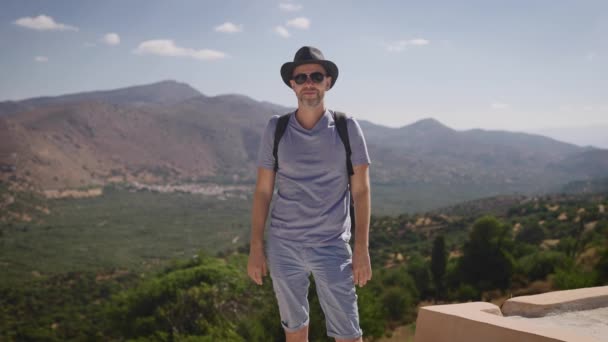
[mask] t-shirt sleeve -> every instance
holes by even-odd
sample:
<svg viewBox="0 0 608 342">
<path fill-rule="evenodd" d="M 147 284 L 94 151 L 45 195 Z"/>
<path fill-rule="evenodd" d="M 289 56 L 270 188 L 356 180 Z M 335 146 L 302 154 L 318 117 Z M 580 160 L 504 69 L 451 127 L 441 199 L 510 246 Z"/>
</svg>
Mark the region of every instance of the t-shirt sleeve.
<svg viewBox="0 0 608 342">
<path fill-rule="evenodd" d="M 257 166 L 272 170 L 274 171 L 275 159 L 273 155 L 274 135 L 276 126 L 278 121 L 279 115 L 274 115 L 269 121 L 264 131 L 260 144 L 258 152 Z"/>
<path fill-rule="evenodd" d="M 371 163 L 367 147 L 363 133 L 357 121 L 353 118 L 347 118 L 347 125 L 349 140 L 351 147 L 351 161 L 353 166 L 365 164 L 369 164 Z"/>
</svg>

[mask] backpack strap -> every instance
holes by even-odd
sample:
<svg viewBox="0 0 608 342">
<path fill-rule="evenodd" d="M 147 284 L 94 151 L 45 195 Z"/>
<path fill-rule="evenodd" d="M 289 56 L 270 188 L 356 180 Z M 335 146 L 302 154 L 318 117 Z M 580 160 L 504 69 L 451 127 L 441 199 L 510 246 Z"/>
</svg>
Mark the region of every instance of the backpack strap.
<svg viewBox="0 0 608 342">
<path fill-rule="evenodd" d="M 348 175 L 351 176 L 354 174 L 354 171 L 351 159 L 351 155 L 352 153 L 350 145 L 348 132 L 347 125 L 347 118 L 345 113 L 333 111 L 333 115 L 340 138 L 345 148 L 346 152 L 346 160 Z"/>
<path fill-rule="evenodd" d="M 347 118 L 345 113 L 339 112 L 332 112 L 338 133 L 341 139 L 346 151 L 346 161 L 348 173 L 348 177 L 350 197 L 350 205 L 349 214 L 351 222 L 351 229 L 355 229 L 356 225 L 355 220 L 355 213 L 354 200 L 351 189 L 350 176 L 354 175 L 354 171 L 352 163 L 351 158 L 352 151 L 351 150 L 347 126 Z M 355 240 L 354 233 L 353 235 L 353 241 Z"/>
<path fill-rule="evenodd" d="M 277 172 L 278 170 L 278 146 L 279 142 L 284 134 L 288 125 L 291 113 L 287 113 L 279 117 L 277 124 L 275 128 L 275 132 L 273 150 L 273 154 L 275 162 L 274 167 L 274 171 Z"/>
</svg>

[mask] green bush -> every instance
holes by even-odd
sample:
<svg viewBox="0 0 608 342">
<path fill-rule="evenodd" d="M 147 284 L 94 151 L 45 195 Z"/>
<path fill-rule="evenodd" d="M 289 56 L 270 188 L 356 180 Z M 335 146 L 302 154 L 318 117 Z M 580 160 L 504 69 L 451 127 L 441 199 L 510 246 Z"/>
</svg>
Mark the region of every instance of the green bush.
<svg viewBox="0 0 608 342">
<path fill-rule="evenodd" d="M 463 302 L 468 301 L 475 301 L 480 299 L 480 292 L 474 287 L 468 284 L 461 284 L 456 290 L 452 290 L 448 291 L 448 296 L 450 300 Z"/>
<path fill-rule="evenodd" d="M 525 226 L 517 235 L 515 240 L 518 242 L 522 242 L 527 243 L 533 245 L 537 245 L 541 243 L 545 238 L 546 234 L 542 227 L 537 224 L 533 224 L 529 226 Z"/>
<path fill-rule="evenodd" d="M 552 280 L 554 287 L 561 290 L 574 289 L 580 288 L 591 287 L 595 285 L 596 279 L 596 274 L 593 272 L 585 272 L 578 267 L 575 266 L 569 269 L 558 269 L 555 274 Z"/>
<path fill-rule="evenodd" d="M 226 265 L 218 259 L 205 257 L 200 260 L 200 264 L 189 268 L 177 270 L 148 279 L 139 286 L 116 296 L 109 306 L 109 313 L 113 319 L 115 327 L 121 335 L 130 338 L 153 336 L 160 332 L 168 333 L 171 339 L 180 336 L 214 336 L 226 340 L 233 340 L 231 336 L 237 336 L 235 332 L 236 326 L 234 322 L 235 314 L 229 309 L 238 307 L 240 296 L 243 291 L 243 276 L 231 265 Z"/>
<path fill-rule="evenodd" d="M 604 285 L 608 285 L 608 248 L 606 248 L 601 254 L 600 260 L 599 260 L 597 265 L 596 266 L 597 274 L 597 278 L 596 285 L 600 286 Z"/>
<path fill-rule="evenodd" d="M 539 280 L 543 280 L 550 274 L 554 273 L 555 269 L 567 267 L 569 260 L 567 255 L 561 252 L 553 251 L 539 251 L 537 252 L 520 258 L 517 262 L 518 271 L 523 275 L 527 276 L 529 281 Z"/>
<path fill-rule="evenodd" d="M 387 313 L 387 318 L 393 321 L 404 323 L 409 319 L 411 319 L 415 310 L 415 304 L 411 294 L 397 287 L 392 287 L 385 290 L 382 294 L 380 300 Z"/>
<path fill-rule="evenodd" d="M 357 290 L 358 296 L 358 304 L 361 330 L 362 329 L 366 337 L 380 337 L 384 335 L 386 324 L 386 312 L 382 303 L 378 300 L 378 296 L 369 285 Z"/>
</svg>

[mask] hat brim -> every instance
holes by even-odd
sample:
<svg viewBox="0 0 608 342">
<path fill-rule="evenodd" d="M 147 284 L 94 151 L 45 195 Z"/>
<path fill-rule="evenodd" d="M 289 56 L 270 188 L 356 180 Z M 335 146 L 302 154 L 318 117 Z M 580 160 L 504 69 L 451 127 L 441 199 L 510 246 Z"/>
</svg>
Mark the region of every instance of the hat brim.
<svg viewBox="0 0 608 342">
<path fill-rule="evenodd" d="M 281 72 L 281 76 L 285 84 L 291 89 L 290 81 L 293 75 L 293 71 L 297 66 L 307 64 L 318 64 L 324 67 L 327 73 L 331 78 L 331 82 L 330 89 L 333 87 L 338 77 L 339 72 L 336 64 L 331 61 L 327 60 L 323 60 L 319 61 L 308 61 L 292 62 L 288 62 L 282 65 L 280 72 Z"/>
</svg>

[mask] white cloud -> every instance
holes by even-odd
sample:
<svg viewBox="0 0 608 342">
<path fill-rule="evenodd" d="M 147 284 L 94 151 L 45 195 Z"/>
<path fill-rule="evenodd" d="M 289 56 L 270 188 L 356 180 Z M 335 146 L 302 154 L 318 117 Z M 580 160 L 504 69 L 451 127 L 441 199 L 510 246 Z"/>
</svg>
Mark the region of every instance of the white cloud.
<svg viewBox="0 0 608 342">
<path fill-rule="evenodd" d="M 422 39 L 413 39 L 412 41 L 411 39 L 409 43 L 412 45 L 419 46 L 428 45 L 430 42 L 428 40 Z"/>
<path fill-rule="evenodd" d="M 289 27 L 293 27 L 299 29 L 308 29 L 310 26 L 310 20 L 307 18 L 303 17 L 299 17 L 288 21 L 286 24 Z"/>
<path fill-rule="evenodd" d="M 291 12 L 295 12 L 300 10 L 304 7 L 302 5 L 290 3 L 281 3 L 280 2 L 279 7 L 282 11 Z"/>
<path fill-rule="evenodd" d="M 78 31 L 77 27 L 72 26 L 61 23 L 57 23 L 52 17 L 44 15 L 40 15 L 36 17 L 25 17 L 18 19 L 14 22 L 16 25 L 31 29 L 43 31 L 49 30 L 66 31 Z"/>
<path fill-rule="evenodd" d="M 42 62 L 40 63 L 48 62 L 48 57 L 44 56 L 37 56 L 33 59 L 37 62 Z"/>
<path fill-rule="evenodd" d="M 583 107 L 583 110 L 586 111 L 592 111 L 594 109 L 593 106 L 589 105 L 587 105 Z"/>
<path fill-rule="evenodd" d="M 83 46 L 89 48 L 92 47 L 96 47 L 96 44 L 90 42 L 86 42 L 82 45 L 85 45 Z"/>
<path fill-rule="evenodd" d="M 281 26 L 277 26 L 274 28 L 274 32 L 278 34 L 280 36 L 284 38 L 286 38 L 290 37 L 290 33 L 289 32 L 285 27 Z"/>
<path fill-rule="evenodd" d="M 235 33 L 242 32 L 243 28 L 242 25 L 236 25 L 230 22 L 226 22 L 214 28 L 214 30 L 218 32 L 227 33 Z"/>
<path fill-rule="evenodd" d="M 103 42 L 108 45 L 116 45 L 120 44 L 120 38 L 118 34 L 114 33 L 106 33 L 102 39 Z"/>
<path fill-rule="evenodd" d="M 497 110 L 508 109 L 510 107 L 509 104 L 502 103 L 496 102 L 491 104 L 491 108 Z"/>
<path fill-rule="evenodd" d="M 207 49 L 196 50 L 191 48 L 178 47 L 172 40 L 149 40 L 141 43 L 139 45 L 133 52 L 136 54 L 145 55 L 153 55 L 173 57 L 184 57 L 202 60 L 218 60 L 228 57 L 225 53 L 219 51 Z"/>
<path fill-rule="evenodd" d="M 405 40 L 401 40 L 392 42 L 387 45 L 387 50 L 391 52 L 399 52 L 404 50 L 409 46 L 422 46 L 429 45 L 430 43 L 431 42 L 425 39 L 417 38 L 418 39 Z"/>
</svg>

